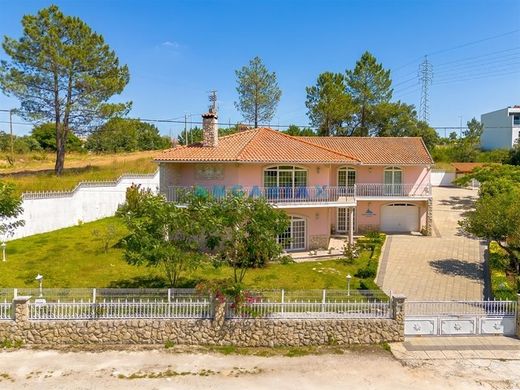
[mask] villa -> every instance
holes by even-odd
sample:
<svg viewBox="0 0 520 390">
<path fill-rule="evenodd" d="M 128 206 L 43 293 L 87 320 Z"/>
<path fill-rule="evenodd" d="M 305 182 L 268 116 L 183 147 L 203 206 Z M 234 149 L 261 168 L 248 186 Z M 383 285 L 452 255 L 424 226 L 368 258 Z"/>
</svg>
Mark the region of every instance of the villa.
<svg viewBox="0 0 520 390">
<path fill-rule="evenodd" d="M 421 232 L 431 234 L 432 195 L 430 179 L 432 159 L 421 138 L 367 137 L 302 137 L 290 136 L 268 128 L 259 128 L 243 131 L 219 138 L 216 113 L 211 110 L 203 116 L 203 142 L 174 147 L 155 157 L 160 167 L 160 190 L 169 201 L 181 203 L 185 192 L 206 193 L 217 197 L 232 192 L 254 197 L 264 197 L 274 206 L 285 210 L 292 220 L 281 241 L 287 251 L 298 251 L 328 247 L 330 238 L 337 235 L 348 237 L 352 243 L 354 234 L 370 231 L 397 232 Z"/>
</svg>

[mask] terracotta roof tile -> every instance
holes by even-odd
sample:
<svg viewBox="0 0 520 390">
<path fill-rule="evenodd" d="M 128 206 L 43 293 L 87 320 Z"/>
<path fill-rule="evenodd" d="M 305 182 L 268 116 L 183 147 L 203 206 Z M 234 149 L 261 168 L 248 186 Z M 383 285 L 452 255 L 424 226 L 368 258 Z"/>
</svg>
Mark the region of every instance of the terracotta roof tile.
<svg viewBox="0 0 520 390">
<path fill-rule="evenodd" d="M 218 147 L 203 147 L 201 143 L 194 144 L 187 146 L 180 146 L 167 150 L 156 156 L 156 161 L 202 162 L 208 161 L 266 162 L 309 163 L 340 163 L 363 164 L 432 164 L 433 162 L 421 138 L 367 137 L 295 137 L 267 128 L 259 128 L 236 133 L 228 136 L 220 137 Z"/>
</svg>

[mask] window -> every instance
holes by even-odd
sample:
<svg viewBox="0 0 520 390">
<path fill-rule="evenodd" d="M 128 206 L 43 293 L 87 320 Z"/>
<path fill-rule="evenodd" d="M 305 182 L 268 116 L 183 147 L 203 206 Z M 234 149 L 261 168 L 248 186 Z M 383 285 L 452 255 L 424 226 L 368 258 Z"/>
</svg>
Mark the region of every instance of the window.
<svg viewBox="0 0 520 390">
<path fill-rule="evenodd" d="M 267 187 L 307 187 L 307 171 L 303 168 L 292 166 L 277 166 L 264 169 L 264 186 Z"/>
<path fill-rule="evenodd" d="M 514 115 L 513 118 L 513 124 L 516 125 L 520 125 L 520 115 Z"/>
<path fill-rule="evenodd" d="M 402 170 L 398 167 L 387 167 L 384 172 L 384 195 L 400 195 L 403 189 L 402 182 Z"/>
<path fill-rule="evenodd" d="M 306 224 L 305 219 L 300 217 L 294 216 L 290 216 L 290 222 L 289 226 L 286 230 L 282 235 L 278 236 L 278 241 L 282 246 L 286 250 L 305 250 Z"/>
<path fill-rule="evenodd" d="M 340 233 L 346 233 L 350 232 L 351 228 L 350 223 L 350 215 L 352 212 L 352 214 L 354 225 L 352 228 L 354 228 L 356 224 L 356 213 L 355 209 L 351 208 L 338 208 L 337 211 L 337 231 Z"/>
<path fill-rule="evenodd" d="M 351 187 L 355 185 L 356 181 L 356 171 L 354 168 L 350 167 L 343 167 L 338 170 L 338 186 L 341 187 Z"/>
</svg>

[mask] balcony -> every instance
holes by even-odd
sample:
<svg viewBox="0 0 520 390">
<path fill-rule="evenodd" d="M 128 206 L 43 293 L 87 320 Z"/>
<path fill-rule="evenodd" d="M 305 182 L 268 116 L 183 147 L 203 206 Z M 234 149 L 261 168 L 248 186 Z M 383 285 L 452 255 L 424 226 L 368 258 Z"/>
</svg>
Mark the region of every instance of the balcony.
<svg viewBox="0 0 520 390">
<path fill-rule="evenodd" d="M 431 186 L 430 184 L 356 184 L 355 189 L 355 198 L 424 198 L 431 197 L 432 193 Z"/>
<path fill-rule="evenodd" d="M 427 198 L 431 196 L 431 185 L 401 184 L 392 185 L 380 184 L 357 184 L 351 187 L 320 185 L 301 187 L 264 187 L 258 186 L 246 187 L 238 185 L 227 187 L 223 185 L 205 186 L 198 185 L 194 186 L 172 186 L 168 187 L 166 195 L 168 201 L 180 204 L 185 203 L 188 197 L 193 195 L 221 199 L 230 194 L 259 198 L 264 198 L 270 203 L 282 207 L 351 206 L 356 206 L 356 199 L 378 199 Z"/>
<path fill-rule="evenodd" d="M 269 203 L 277 205 L 279 207 L 309 207 L 334 205 L 335 206 L 355 206 L 355 187 L 336 187 L 324 185 L 318 185 L 310 187 L 263 187 L 259 186 L 245 187 L 237 185 L 230 187 L 226 187 L 222 185 L 208 186 L 181 187 L 177 186 L 168 187 L 167 195 L 167 200 L 173 202 L 181 204 L 185 202 L 188 196 L 194 195 L 199 196 L 210 196 L 216 199 L 221 199 L 230 194 L 253 197 L 254 198 L 265 198 Z"/>
</svg>

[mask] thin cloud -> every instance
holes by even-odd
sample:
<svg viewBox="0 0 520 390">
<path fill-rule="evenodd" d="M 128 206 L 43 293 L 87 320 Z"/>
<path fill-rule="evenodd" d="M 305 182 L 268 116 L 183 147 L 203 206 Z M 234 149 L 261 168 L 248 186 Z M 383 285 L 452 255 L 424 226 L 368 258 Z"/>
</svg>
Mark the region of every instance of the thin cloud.
<svg viewBox="0 0 520 390">
<path fill-rule="evenodd" d="M 161 43 L 160 46 L 175 49 L 179 49 L 181 46 L 178 42 L 174 41 L 168 41 L 168 40 Z"/>
</svg>

